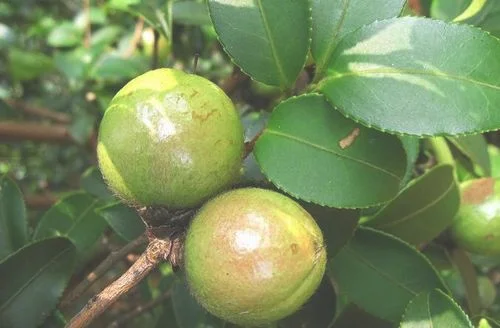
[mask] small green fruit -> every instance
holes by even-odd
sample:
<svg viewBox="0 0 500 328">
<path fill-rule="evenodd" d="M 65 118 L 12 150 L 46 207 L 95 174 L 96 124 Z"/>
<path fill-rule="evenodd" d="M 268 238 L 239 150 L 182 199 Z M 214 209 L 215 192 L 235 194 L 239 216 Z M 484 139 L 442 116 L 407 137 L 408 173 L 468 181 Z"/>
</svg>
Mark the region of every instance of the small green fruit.
<svg viewBox="0 0 500 328">
<path fill-rule="evenodd" d="M 451 230 L 453 238 L 458 244 L 466 250 L 473 253 L 489 255 L 496 255 L 500 254 L 500 186 L 494 178 L 484 178 L 465 182 L 461 186 L 462 199 L 461 206 L 454 220 Z"/>
<path fill-rule="evenodd" d="M 185 270 L 188 283 L 193 294 L 209 312 L 227 321 L 244 326 L 258 326 L 278 320 L 293 313 L 306 302 L 319 285 L 324 274 L 326 262 L 326 252 L 321 231 L 312 217 L 299 204 L 287 197 L 276 192 L 254 188 L 232 190 L 206 203 L 195 217 L 188 231 L 185 244 Z"/>
<path fill-rule="evenodd" d="M 233 104 L 220 88 L 205 78 L 171 69 L 158 69 L 146 73 L 132 80 L 115 95 L 101 122 L 97 151 L 99 165 L 104 178 L 115 193 L 129 203 L 143 205 L 160 205 L 175 209 L 193 207 L 227 187 L 237 179 L 241 167 L 244 144 L 243 135 L 243 128 Z"/>
</svg>

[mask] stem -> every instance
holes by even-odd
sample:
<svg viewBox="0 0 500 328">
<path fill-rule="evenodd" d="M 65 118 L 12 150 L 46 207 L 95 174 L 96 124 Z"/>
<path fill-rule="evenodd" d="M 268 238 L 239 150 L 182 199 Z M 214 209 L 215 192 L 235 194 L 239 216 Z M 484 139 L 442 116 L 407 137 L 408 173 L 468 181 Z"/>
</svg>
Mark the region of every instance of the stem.
<svg viewBox="0 0 500 328">
<path fill-rule="evenodd" d="M 151 241 L 146 250 L 140 257 L 123 275 L 97 295 L 92 298 L 87 304 L 66 326 L 66 328 L 79 328 L 87 326 L 113 304 L 123 295 L 129 291 L 143 280 L 161 261 L 166 260 L 170 252 L 171 244 L 169 240 L 155 239 Z"/>
<path fill-rule="evenodd" d="M 20 141 L 29 140 L 43 142 L 51 142 L 70 143 L 74 141 L 69 132 L 68 126 L 59 124 L 48 125 L 35 123 L 0 122 L 0 141 Z"/>
<path fill-rule="evenodd" d="M 454 248 L 451 253 L 451 257 L 454 264 L 458 269 L 464 283 L 469 311 L 471 317 L 480 314 L 481 305 L 477 281 L 477 276 L 476 271 L 467 253 L 463 249 L 459 248 Z"/>
<path fill-rule="evenodd" d="M 144 25 L 144 18 L 140 17 L 136 23 L 134 32 L 133 37 L 124 55 L 124 57 L 128 58 L 128 57 L 132 56 L 137 47 L 138 43 L 140 42 Z"/>
<path fill-rule="evenodd" d="M 61 303 L 61 308 L 64 308 L 68 306 L 75 300 L 81 296 L 93 283 L 99 279 L 115 265 L 119 261 L 129 253 L 145 243 L 147 240 L 145 236 L 141 236 L 126 245 L 120 249 L 113 252 L 90 273 L 87 276 L 87 277 L 70 292 L 66 296 Z"/>
<path fill-rule="evenodd" d="M 154 41 L 153 45 L 152 64 L 151 63 L 152 69 L 156 69 L 158 67 L 159 57 L 159 40 L 160 36 L 159 32 L 155 29 L 153 29 Z"/>
<path fill-rule="evenodd" d="M 85 21 L 85 34 L 84 45 L 85 49 L 90 47 L 91 39 L 91 28 L 90 9 L 90 0 L 83 0 L 84 9 Z"/>
<path fill-rule="evenodd" d="M 453 172 L 455 180 L 458 184 L 458 178 L 456 170 L 456 164 L 452 153 L 449 147 L 445 138 L 443 137 L 435 137 L 433 138 L 429 138 L 426 140 L 429 146 L 433 152 L 437 162 L 441 164 L 450 164 L 453 168 Z"/>
</svg>

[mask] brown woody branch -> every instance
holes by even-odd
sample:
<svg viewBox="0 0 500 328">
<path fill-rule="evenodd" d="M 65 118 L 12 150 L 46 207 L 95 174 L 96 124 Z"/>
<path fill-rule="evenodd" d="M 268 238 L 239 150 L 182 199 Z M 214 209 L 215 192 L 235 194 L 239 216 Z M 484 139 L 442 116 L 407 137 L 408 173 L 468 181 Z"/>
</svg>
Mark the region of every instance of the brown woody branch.
<svg viewBox="0 0 500 328">
<path fill-rule="evenodd" d="M 87 277 L 70 292 L 64 298 L 61 303 L 61 308 L 68 307 L 72 302 L 78 298 L 95 282 L 99 279 L 107 272 L 118 262 L 131 252 L 140 246 L 146 243 L 147 240 L 145 236 L 141 236 L 134 240 L 118 250 L 113 252 L 90 273 L 87 276 Z"/>
<path fill-rule="evenodd" d="M 66 124 L 71 123 L 71 116 L 65 113 L 56 112 L 52 110 L 46 108 L 25 103 L 19 100 L 9 99 L 4 101 L 12 107 L 23 112 L 28 115 L 49 119 L 57 123 Z"/>
<path fill-rule="evenodd" d="M 138 284 L 143 279 L 162 261 L 167 259 L 170 253 L 172 243 L 169 240 L 155 239 L 151 241 L 146 250 L 140 257 L 123 275 L 97 295 L 92 298 L 87 304 L 66 326 L 66 328 L 80 328 L 88 325 L 119 299 L 122 295 L 126 293 Z"/>
<path fill-rule="evenodd" d="M 143 29 L 144 25 L 144 18 L 140 17 L 136 23 L 134 33 L 131 41 L 124 55 L 124 57 L 128 57 L 132 56 L 136 49 L 141 39 Z"/>
<path fill-rule="evenodd" d="M 36 123 L 30 123 L 4 122 L 0 122 L 0 141 L 17 141 L 30 140 L 43 142 L 69 143 L 74 141 L 66 125 L 59 124 L 47 125 Z"/>
<path fill-rule="evenodd" d="M 25 195 L 25 202 L 27 207 L 32 208 L 38 208 L 42 209 L 47 208 L 53 205 L 58 199 L 56 196 L 50 193 L 45 193 L 43 194 L 39 194 Z"/>
</svg>

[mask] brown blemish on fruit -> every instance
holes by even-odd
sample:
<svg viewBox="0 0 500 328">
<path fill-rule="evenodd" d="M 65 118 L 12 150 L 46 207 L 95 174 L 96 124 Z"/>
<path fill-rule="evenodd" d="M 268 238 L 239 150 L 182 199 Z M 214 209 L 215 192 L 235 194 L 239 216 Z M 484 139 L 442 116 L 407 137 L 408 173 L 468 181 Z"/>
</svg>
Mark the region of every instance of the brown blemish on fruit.
<svg viewBox="0 0 500 328">
<path fill-rule="evenodd" d="M 352 144 L 360 134 L 360 129 L 358 128 L 354 128 L 350 133 L 349 135 L 339 141 L 339 145 L 341 149 L 345 149 L 352 145 Z"/>
<path fill-rule="evenodd" d="M 479 179 L 471 183 L 470 185 L 466 186 L 462 193 L 462 199 L 463 203 L 468 204 L 479 204 L 485 201 L 489 196 L 493 194 L 494 191 L 495 181 L 493 178 L 482 178 L 484 179 Z"/>
<path fill-rule="evenodd" d="M 290 246 L 292 253 L 293 254 L 297 254 L 298 250 L 298 245 L 295 243 L 291 244 Z"/>
<path fill-rule="evenodd" d="M 208 118 L 214 114 L 215 114 L 216 110 L 214 109 L 204 114 L 199 114 L 195 111 L 192 112 L 192 118 L 196 120 L 199 120 L 203 122 L 207 120 Z"/>
</svg>

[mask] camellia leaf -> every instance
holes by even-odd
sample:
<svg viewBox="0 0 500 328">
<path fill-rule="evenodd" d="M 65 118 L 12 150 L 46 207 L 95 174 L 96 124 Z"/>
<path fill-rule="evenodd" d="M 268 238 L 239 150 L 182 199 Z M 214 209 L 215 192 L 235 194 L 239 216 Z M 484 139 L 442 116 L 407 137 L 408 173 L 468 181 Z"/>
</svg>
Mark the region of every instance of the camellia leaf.
<svg viewBox="0 0 500 328">
<path fill-rule="evenodd" d="M 216 31 L 225 49 L 239 67 L 255 79 L 266 84 L 279 86 L 284 88 L 293 86 L 296 79 L 304 65 L 309 50 L 310 36 L 310 10 L 308 1 L 282 0 L 208 0 L 210 15 Z"/>
<path fill-rule="evenodd" d="M 413 181 L 394 199 L 379 211 L 372 219 L 367 222 L 367 225 L 394 235 L 412 244 L 417 245 L 428 242 L 436 237 L 446 228 L 451 224 L 460 206 L 460 193 L 453 174 L 453 167 L 450 165 L 439 165 Z"/>
<path fill-rule="evenodd" d="M 98 200 L 91 195 L 83 192 L 75 192 L 66 196 L 61 199 L 45 213 L 38 224 L 34 233 L 33 239 L 36 240 L 52 236 L 67 236 L 75 245 L 80 252 L 86 250 L 96 242 L 103 232 L 107 225 L 105 220 L 99 215 L 95 213 L 95 209 L 101 205 Z"/>
<path fill-rule="evenodd" d="M 102 199 L 107 200 L 113 200 L 114 196 L 113 195 L 108 188 L 103 178 L 101 173 L 97 167 L 94 166 L 87 169 L 82 175 L 80 181 L 81 187 L 90 194 Z"/>
<path fill-rule="evenodd" d="M 353 238 L 338 254 L 333 260 L 329 261 L 328 268 L 338 285 L 341 292 L 347 295 L 350 300 L 371 314 L 390 321 L 399 321 L 409 301 L 422 292 L 432 290 L 437 288 L 446 290 L 443 281 L 427 259 L 420 253 L 409 245 L 398 239 L 382 232 L 366 228 L 359 228 Z"/>
<path fill-rule="evenodd" d="M 312 0 L 312 39 L 311 50 L 316 62 L 316 71 L 322 75 L 330 60 L 336 46 L 343 37 L 349 33 L 363 26 L 379 20 L 398 16 L 401 12 L 406 1 L 404 0 L 373 0 L 369 1 L 361 0 Z"/>
<path fill-rule="evenodd" d="M 50 33 L 47 38 L 47 42 L 50 46 L 57 47 L 69 47 L 74 46 L 80 43 L 83 39 L 83 30 L 79 29 L 77 26 L 70 22 L 63 22 L 55 27 Z"/>
<path fill-rule="evenodd" d="M 402 187 L 410 180 L 413 175 L 413 169 L 418 158 L 419 153 L 420 149 L 420 139 L 416 137 L 410 136 L 401 136 L 400 138 L 406 153 L 407 157 L 407 165 L 404 177 L 402 183 Z"/>
<path fill-rule="evenodd" d="M 430 13 L 431 17 L 446 21 L 451 21 L 462 13 L 467 9 L 470 4 L 472 0 L 456 0 L 452 1 L 446 0 L 433 0 L 430 9 Z"/>
<path fill-rule="evenodd" d="M 477 26 L 484 30 L 488 31 L 494 35 L 498 37 L 500 36 L 500 2 L 496 0 L 487 0 L 485 4 L 477 14 L 463 21 L 463 23 Z"/>
<path fill-rule="evenodd" d="M 383 328 L 394 328 L 394 324 L 388 321 L 381 319 L 370 314 L 364 311 L 356 305 L 351 303 L 344 309 L 336 319 L 334 324 L 331 328 L 352 328 L 356 327 Z"/>
<path fill-rule="evenodd" d="M 145 225 L 135 211 L 119 202 L 117 202 L 97 209 L 96 212 L 104 218 L 112 229 L 116 233 L 125 240 L 132 241 L 144 233 Z"/>
<path fill-rule="evenodd" d="M 2 288 L 0 288 L 0 320 L 2 327 L 35 327 L 43 321 L 55 307 L 72 273 L 75 256 L 75 248 L 69 240 L 61 237 L 43 240 L 30 244 L 19 250 L 0 263 L 0 276 L 2 280 Z"/>
<path fill-rule="evenodd" d="M 180 2 L 174 2 L 172 9 L 172 14 L 174 22 L 178 24 L 191 25 L 208 25 L 211 23 L 209 15 L 206 4 L 193 1 L 184 1 Z"/>
<path fill-rule="evenodd" d="M 0 260 L 25 245 L 28 240 L 27 225 L 26 210 L 22 194 L 15 182 L 6 176 L 0 177 Z"/>
<path fill-rule="evenodd" d="M 448 139 L 455 147 L 472 161 L 472 163 L 478 165 L 481 170 L 482 171 L 480 175 L 485 176 L 491 176 L 491 164 L 489 156 L 487 147 L 488 145 L 485 139 L 482 135 L 478 134 L 479 135 L 473 135 L 457 137 L 449 137 Z"/>
<path fill-rule="evenodd" d="M 415 297 L 408 306 L 407 308 L 400 326 L 402 328 L 440 327 L 458 327 L 463 328 L 468 327 L 473 328 L 472 324 L 467 316 L 459 306 L 446 294 L 439 290 L 435 290 L 428 292 L 424 292 Z"/>
<path fill-rule="evenodd" d="M 328 76 L 319 83 L 318 87 L 338 110 L 362 123 L 385 131 L 415 135 L 450 135 L 481 132 L 500 129 L 500 40 L 479 29 L 464 25 L 454 24 L 423 18 L 407 17 L 377 22 L 361 28 L 345 37 L 336 50 L 329 65 Z"/>
<path fill-rule="evenodd" d="M 346 118 L 332 108 L 321 95 L 311 94 L 290 99 L 278 105 L 273 111 L 267 127 L 259 138 L 255 146 L 254 153 L 263 173 L 277 186 L 295 197 L 321 205 L 342 208 L 356 208 L 367 207 L 388 201 L 397 194 L 406 166 L 405 154 L 400 141 L 397 137 L 366 128 Z"/>
</svg>

